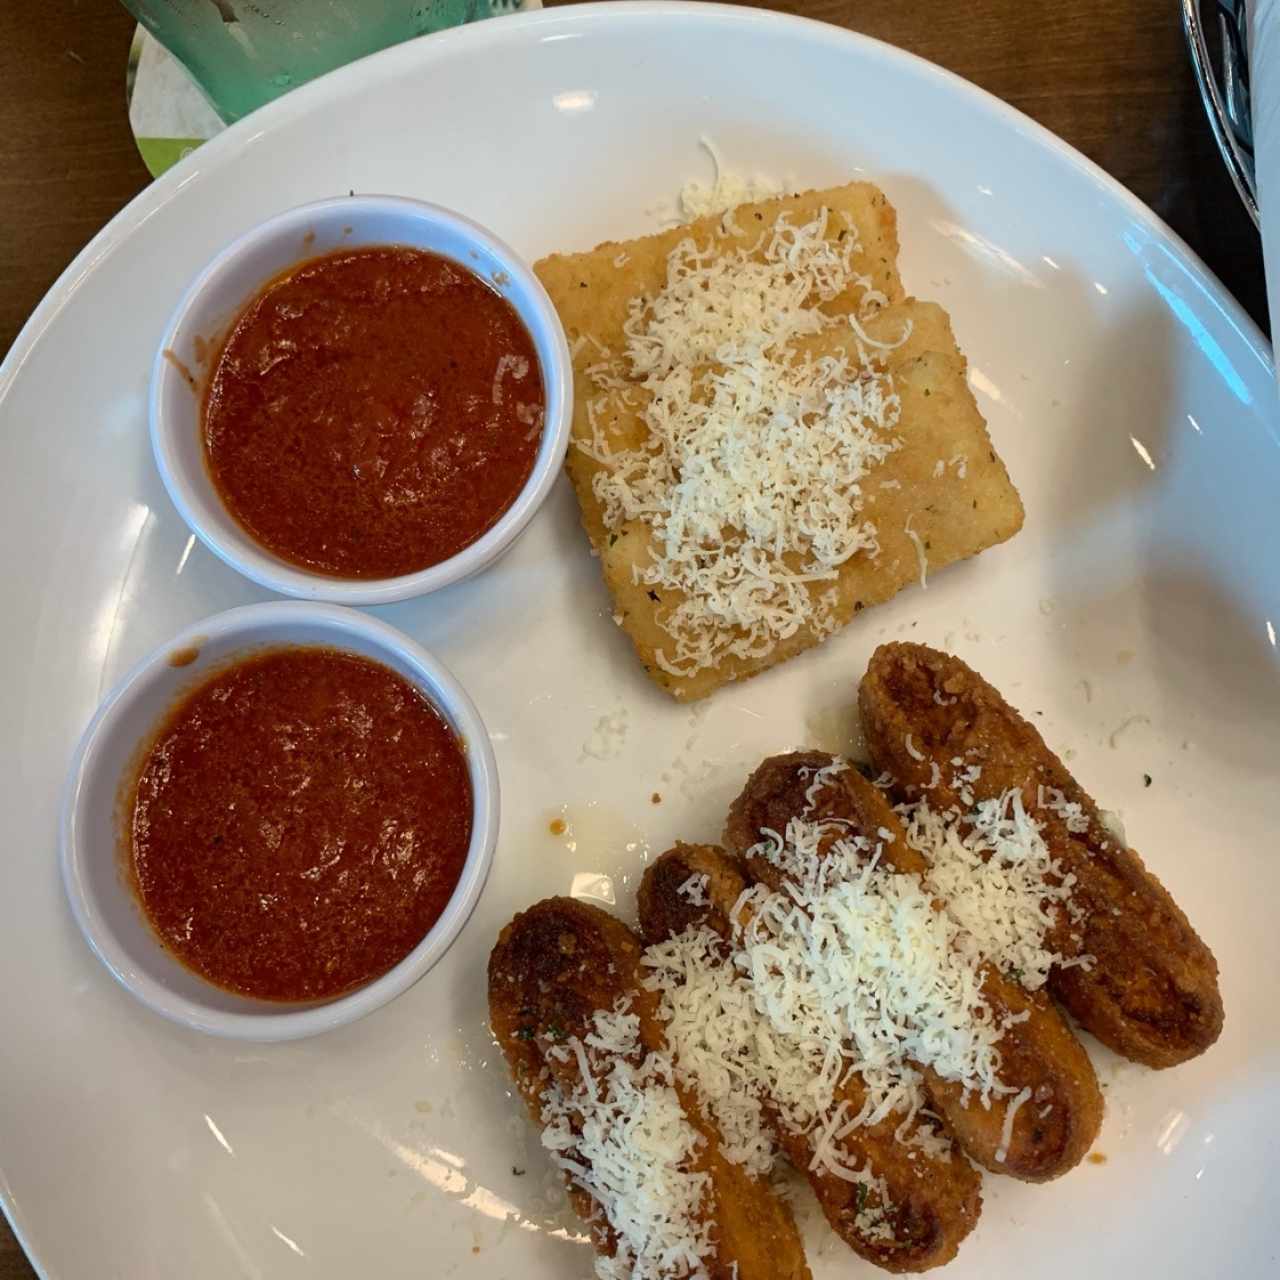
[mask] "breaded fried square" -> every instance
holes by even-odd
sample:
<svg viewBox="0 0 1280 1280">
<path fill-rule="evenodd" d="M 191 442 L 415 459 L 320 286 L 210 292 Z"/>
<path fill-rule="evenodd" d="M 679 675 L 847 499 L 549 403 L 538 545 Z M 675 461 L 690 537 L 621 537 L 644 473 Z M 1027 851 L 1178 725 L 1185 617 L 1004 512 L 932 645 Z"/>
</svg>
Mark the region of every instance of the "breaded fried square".
<svg viewBox="0 0 1280 1280">
<path fill-rule="evenodd" d="M 587 253 L 546 258 L 535 266 L 559 312 L 575 351 L 575 420 L 567 467 L 581 507 L 583 522 L 615 602 L 615 620 L 627 631 L 650 677 L 678 700 L 698 700 L 729 681 L 749 678 L 811 647 L 860 612 L 935 571 L 1005 540 L 1021 528 L 1023 509 L 966 382 L 967 367 L 942 307 L 904 298 L 897 272 L 896 215 L 882 193 L 868 183 L 738 207 L 727 220 L 714 218 L 632 242 L 605 244 Z M 804 625 L 762 654 L 723 654 L 715 665 L 681 675 L 670 669 L 671 638 L 663 623 L 682 598 L 639 581 L 638 569 L 651 562 L 652 532 L 641 519 L 608 525 L 592 480 L 605 464 L 595 454 L 601 441 L 612 454 L 645 447 L 647 391 L 626 377 L 624 324 L 635 301 L 654 296 L 666 283 L 668 257 L 683 238 L 730 253 L 744 244 L 732 229 L 771 225 L 781 214 L 810 219 L 828 209 L 827 237 L 855 226 L 860 244 L 852 265 L 889 304 L 860 325 L 867 340 L 892 345 L 881 353 L 900 400 L 901 416 L 893 434 L 900 445 L 861 480 L 863 513 L 875 526 L 879 550 L 858 552 L 840 567 L 836 580 L 814 583 L 808 588 L 815 599 L 835 588 L 835 601 L 824 626 Z M 793 360 L 846 357 L 854 370 L 862 364 L 861 340 L 854 326 L 836 325 L 791 346 Z M 850 289 L 820 308 L 836 317 L 856 312 L 862 296 Z"/>
</svg>

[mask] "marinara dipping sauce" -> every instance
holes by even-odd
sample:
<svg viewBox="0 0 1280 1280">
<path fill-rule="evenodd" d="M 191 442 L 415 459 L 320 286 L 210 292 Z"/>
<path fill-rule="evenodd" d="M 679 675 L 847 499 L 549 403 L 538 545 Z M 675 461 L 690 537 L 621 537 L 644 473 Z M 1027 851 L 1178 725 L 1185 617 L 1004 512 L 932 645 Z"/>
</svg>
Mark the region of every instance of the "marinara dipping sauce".
<svg viewBox="0 0 1280 1280">
<path fill-rule="evenodd" d="M 128 808 L 130 868 L 143 909 L 163 943 L 189 968 L 222 988 L 271 1001 L 308 1001 L 336 996 L 383 974 L 407 955 L 439 918 L 461 876 L 472 831 L 472 793 L 463 747 L 430 702 L 404 678 L 379 663 L 329 648 L 271 649 L 221 669 L 183 697 L 166 718 L 140 766 Z"/>
<path fill-rule="evenodd" d="M 268 283 L 237 319 L 215 363 L 203 408 L 203 438 L 211 478 L 225 506 L 254 539 L 283 560 L 312 571 L 345 578 L 384 578 L 413 573 L 448 559 L 485 534 L 514 502 L 532 471 L 542 431 L 546 397 L 534 342 L 512 306 L 476 274 L 434 253 L 389 245 L 341 251 L 304 262 Z"/>
</svg>

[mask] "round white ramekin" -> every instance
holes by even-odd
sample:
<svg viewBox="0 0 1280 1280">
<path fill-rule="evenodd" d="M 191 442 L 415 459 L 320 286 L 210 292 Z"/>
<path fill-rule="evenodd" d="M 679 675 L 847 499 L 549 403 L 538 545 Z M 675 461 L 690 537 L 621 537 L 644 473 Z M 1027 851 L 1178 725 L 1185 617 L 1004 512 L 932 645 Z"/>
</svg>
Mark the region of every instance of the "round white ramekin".
<svg viewBox="0 0 1280 1280">
<path fill-rule="evenodd" d="M 155 462 L 172 501 L 194 534 L 218 557 L 256 583 L 287 596 L 350 605 L 369 605 L 406 599 L 445 587 L 482 571 L 512 545 L 544 501 L 562 466 L 568 443 L 573 407 L 572 364 L 565 336 L 553 304 L 535 274 L 513 250 L 471 219 L 436 205 L 403 197 L 361 195 L 335 198 L 294 208 L 262 223 L 228 245 L 199 274 L 178 305 L 163 336 L 152 370 L 149 404 L 150 435 Z M 225 507 L 209 475 L 201 431 L 203 393 L 222 339 L 245 305 L 273 277 L 302 261 L 337 249 L 374 245 L 396 245 L 433 251 L 468 268 L 492 286 L 513 306 L 532 338 L 542 370 L 545 400 L 543 435 L 533 468 L 516 501 L 484 535 L 448 560 L 411 574 L 381 579 L 335 577 L 306 570 L 279 557 L 257 542 Z"/>
<path fill-rule="evenodd" d="M 499 787 L 496 763 L 485 726 L 467 694 L 440 662 L 398 630 L 365 614 L 331 605 L 277 601 L 228 610 L 187 628 L 135 667 L 103 702 L 86 729 L 74 755 L 62 799 L 60 829 L 60 867 L 74 917 L 93 951 L 121 984 L 147 1006 L 175 1022 L 210 1034 L 260 1042 L 298 1039 L 350 1023 L 387 1003 L 423 976 L 453 943 L 478 901 L 493 859 L 499 820 Z M 420 689 L 457 733 L 466 751 L 473 797 L 472 837 L 460 879 L 442 915 L 417 946 L 385 975 L 328 1002 L 294 1006 L 252 999 L 218 988 L 184 966 L 164 947 L 146 919 L 127 876 L 123 838 L 122 800 L 141 748 L 182 693 L 229 660 L 267 648 L 294 645 L 332 647 L 381 662 Z"/>
</svg>

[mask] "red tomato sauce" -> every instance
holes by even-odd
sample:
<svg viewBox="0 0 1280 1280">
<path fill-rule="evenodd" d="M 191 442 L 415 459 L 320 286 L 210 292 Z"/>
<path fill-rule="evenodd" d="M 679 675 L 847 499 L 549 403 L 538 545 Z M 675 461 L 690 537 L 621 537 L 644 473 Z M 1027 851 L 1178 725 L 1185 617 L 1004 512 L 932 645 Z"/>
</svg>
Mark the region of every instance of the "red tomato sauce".
<svg viewBox="0 0 1280 1280">
<path fill-rule="evenodd" d="M 440 916 L 460 879 L 472 832 L 472 791 L 463 747 L 431 703 L 401 676 L 376 662 L 323 647 L 270 650 L 229 666 L 201 683 L 171 710 L 142 761 L 128 807 L 130 865 L 143 910 L 162 941 L 186 966 L 222 988 L 267 1000 L 302 1001 L 336 996 L 386 972 L 408 954 Z"/>
<path fill-rule="evenodd" d="M 238 317 L 215 363 L 203 407 L 203 438 L 210 475 L 227 509 L 256 541 L 285 561 L 339 578 L 382 578 L 412 573 L 448 559 L 481 537 L 515 501 L 532 470 L 540 442 L 545 405 L 541 371 L 532 339 L 511 305 L 478 276 L 437 254 L 388 245 L 337 252 L 304 262 L 269 283 Z"/>
</svg>

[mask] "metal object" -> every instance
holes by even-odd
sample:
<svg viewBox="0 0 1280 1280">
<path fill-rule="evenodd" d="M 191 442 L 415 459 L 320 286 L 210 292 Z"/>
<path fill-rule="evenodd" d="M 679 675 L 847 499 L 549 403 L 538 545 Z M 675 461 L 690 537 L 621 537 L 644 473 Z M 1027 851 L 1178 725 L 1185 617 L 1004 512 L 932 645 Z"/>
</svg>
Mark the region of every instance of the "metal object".
<svg viewBox="0 0 1280 1280">
<path fill-rule="evenodd" d="M 1247 52 L 1247 10 L 1243 0 L 1183 0 L 1183 24 L 1198 85 L 1216 142 L 1234 184 L 1256 227 L 1259 223 L 1250 105 L 1249 68 Z M 1207 24 L 1216 18 L 1220 48 L 1220 60 L 1216 64 L 1207 37 Z"/>
</svg>

